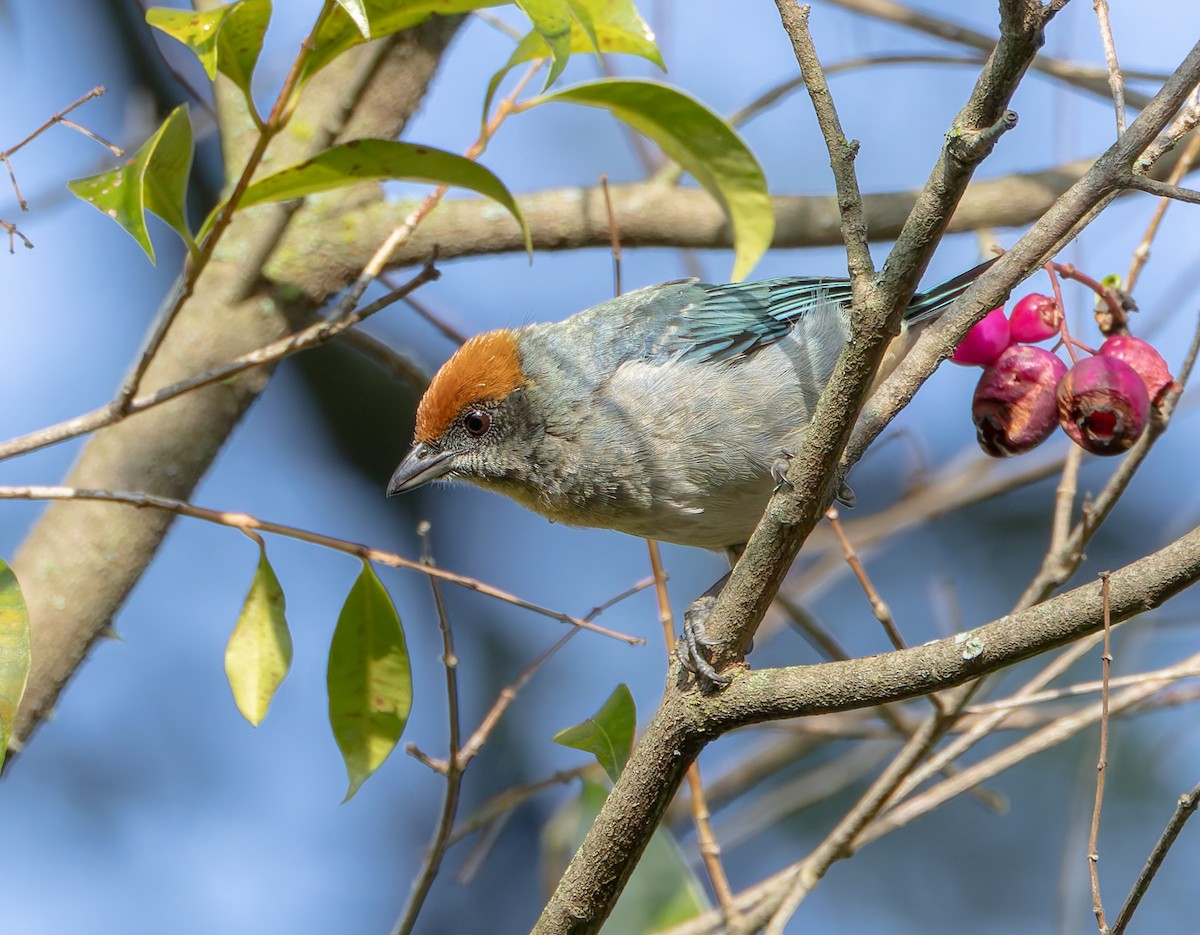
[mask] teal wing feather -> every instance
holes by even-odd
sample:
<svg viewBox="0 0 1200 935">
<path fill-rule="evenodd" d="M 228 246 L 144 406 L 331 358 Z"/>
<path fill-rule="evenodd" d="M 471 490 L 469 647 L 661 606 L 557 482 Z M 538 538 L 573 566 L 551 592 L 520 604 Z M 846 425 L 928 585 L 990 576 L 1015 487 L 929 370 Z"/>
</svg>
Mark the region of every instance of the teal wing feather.
<svg viewBox="0 0 1200 935">
<path fill-rule="evenodd" d="M 686 360 L 718 362 L 737 358 L 779 341 L 791 331 L 802 317 L 825 305 L 848 309 L 852 298 L 850 282 L 843 278 L 813 277 L 790 277 L 755 282 L 718 285 L 695 283 L 685 286 L 680 298 L 683 303 L 674 317 L 674 324 L 661 346 L 662 350 Z M 934 317 L 961 296 L 982 273 L 995 262 L 993 258 L 929 290 L 914 295 L 906 310 L 905 320 L 912 322 Z"/>
</svg>

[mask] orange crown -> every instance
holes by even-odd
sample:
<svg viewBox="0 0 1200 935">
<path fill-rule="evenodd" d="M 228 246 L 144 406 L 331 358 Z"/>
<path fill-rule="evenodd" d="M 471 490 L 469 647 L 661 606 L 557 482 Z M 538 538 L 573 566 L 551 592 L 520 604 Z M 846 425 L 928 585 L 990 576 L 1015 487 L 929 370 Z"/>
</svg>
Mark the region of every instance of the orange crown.
<svg viewBox="0 0 1200 935">
<path fill-rule="evenodd" d="M 504 329 L 474 336 L 460 347 L 435 375 L 419 404 L 416 415 L 415 442 L 430 442 L 440 437 L 467 406 L 487 400 L 503 399 L 513 390 L 525 383 L 513 331 Z"/>
</svg>

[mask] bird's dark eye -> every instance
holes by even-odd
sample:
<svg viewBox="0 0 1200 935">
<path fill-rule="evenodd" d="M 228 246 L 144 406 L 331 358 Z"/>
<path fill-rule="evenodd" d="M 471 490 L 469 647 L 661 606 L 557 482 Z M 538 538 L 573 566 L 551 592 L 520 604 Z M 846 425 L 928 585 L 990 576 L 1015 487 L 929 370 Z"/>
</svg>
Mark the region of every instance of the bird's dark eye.
<svg viewBox="0 0 1200 935">
<path fill-rule="evenodd" d="M 463 425 L 466 431 L 470 436 L 478 438 L 482 436 L 489 430 L 491 423 L 491 418 L 488 413 L 481 411 L 472 411 L 465 415 L 463 421 Z"/>
</svg>

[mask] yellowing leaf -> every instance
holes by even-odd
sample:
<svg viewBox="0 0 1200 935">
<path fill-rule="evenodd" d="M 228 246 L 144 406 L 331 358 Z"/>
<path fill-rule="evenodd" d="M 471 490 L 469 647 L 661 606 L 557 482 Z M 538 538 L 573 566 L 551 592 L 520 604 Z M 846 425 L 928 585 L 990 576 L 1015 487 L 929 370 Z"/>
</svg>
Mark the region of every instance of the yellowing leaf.
<svg viewBox="0 0 1200 935">
<path fill-rule="evenodd" d="M 579 724 L 558 732 L 552 739 L 555 743 L 592 753 L 615 783 L 632 750 L 636 726 L 636 712 L 634 702 L 627 686 L 623 683 L 618 685 L 596 714 Z"/>
<path fill-rule="evenodd" d="M 349 787 L 344 801 L 348 801 L 392 752 L 406 725 L 412 702 L 411 668 L 400 620 L 391 599 L 367 562 L 346 599 L 332 639 L 327 672 L 330 723 L 347 768 Z"/>
<path fill-rule="evenodd" d="M 25 689 L 30 663 L 30 629 L 28 613 L 17 579 L 8 564 L 0 560 L 0 765 L 2 765 L 15 723 L 17 711 Z"/>
<path fill-rule="evenodd" d="M 260 558 L 257 569 L 225 651 L 225 671 L 239 711 L 252 725 L 257 726 L 264 718 L 276 691 L 290 669 L 293 647 L 285 615 L 285 596 L 266 555 L 265 547 L 260 544 Z"/>
<path fill-rule="evenodd" d="M 744 279 L 769 247 L 774 233 L 774 216 L 765 178 L 757 161 L 743 141 L 725 121 L 692 98 L 671 87 L 656 82 L 628 79 L 606 79 L 570 87 L 532 100 L 531 105 L 552 102 L 567 102 L 602 108 L 653 140 L 667 155 L 695 177 L 698 183 L 718 201 L 731 223 L 735 248 L 733 280 Z"/>
<path fill-rule="evenodd" d="M 249 186 L 239 205 L 244 207 L 265 202 L 286 200 L 327 191 L 367 180 L 401 180 L 448 185 L 473 191 L 492 199 L 504 207 L 518 223 L 524 235 L 527 251 L 532 252 L 531 236 L 518 206 L 508 189 L 492 172 L 475 162 L 458 155 L 421 145 L 377 139 L 361 139 L 335 146 L 300 164 L 284 169 Z"/>
<path fill-rule="evenodd" d="M 192 251 L 195 245 L 186 221 L 186 192 L 192 157 L 192 133 L 186 105 L 180 105 L 166 119 L 157 131 L 124 166 L 91 177 L 70 182 L 67 186 L 74 194 L 115 220 L 139 243 L 154 263 L 155 255 L 146 224 L 145 212 L 150 210 L 178 232 Z"/>
<path fill-rule="evenodd" d="M 630 0 L 570 0 L 569 7 L 575 19 L 571 20 L 568 54 L 617 53 L 637 55 L 665 69 L 660 51 L 654 40 L 653 33 Z M 490 80 L 485 99 L 484 110 L 485 120 L 499 83 L 510 70 L 520 64 L 539 58 L 551 57 L 552 52 L 541 34 L 536 29 L 522 39 L 506 63 Z M 547 89 L 562 71 L 558 68 L 551 71 L 546 82 Z"/>
</svg>

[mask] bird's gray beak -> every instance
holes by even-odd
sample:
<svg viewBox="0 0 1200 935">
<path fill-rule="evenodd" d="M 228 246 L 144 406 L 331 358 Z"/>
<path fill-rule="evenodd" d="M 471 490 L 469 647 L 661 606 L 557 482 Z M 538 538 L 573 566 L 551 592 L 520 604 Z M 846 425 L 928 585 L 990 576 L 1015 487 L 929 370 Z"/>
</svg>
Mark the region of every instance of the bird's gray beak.
<svg viewBox="0 0 1200 935">
<path fill-rule="evenodd" d="M 452 470 L 452 451 L 438 452 L 430 451 L 423 443 L 417 443 L 412 448 L 391 477 L 385 493 L 389 496 L 415 489 L 444 476 Z"/>
</svg>

